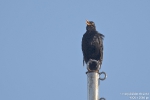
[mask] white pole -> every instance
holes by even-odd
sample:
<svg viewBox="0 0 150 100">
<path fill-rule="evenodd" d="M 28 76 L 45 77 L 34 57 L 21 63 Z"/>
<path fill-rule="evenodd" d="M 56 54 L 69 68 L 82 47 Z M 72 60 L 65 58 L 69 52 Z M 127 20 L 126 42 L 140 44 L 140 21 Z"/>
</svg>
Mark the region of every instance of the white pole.
<svg viewBox="0 0 150 100">
<path fill-rule="evenodd" d="M 87 100 L 99 100 L 99 73 L 94 71 L 95 72 L 87 72 Z"/>
<path fill-rule="evenodd" d="M 90 59 L 87 64 L 87 70 L 89 71 L 86 72 L 87 76 L 87 100 L 101 100 L 105 100 L 105 98 L 101 98 L 99 99 L 99 80 L 105 80 L 107 76 L 105 72 L 100 72 L 99 74 L 99 71 L 101 67 L 99 61 Z M 91 64 L 93 62 L 97 63 L 96 68 L 95 70 L 91 70 L 90 66 L 90 62 Z M 104 78 L 99 77 L 101 76 L 99 75 L 104 74 Z"/>
</svg>

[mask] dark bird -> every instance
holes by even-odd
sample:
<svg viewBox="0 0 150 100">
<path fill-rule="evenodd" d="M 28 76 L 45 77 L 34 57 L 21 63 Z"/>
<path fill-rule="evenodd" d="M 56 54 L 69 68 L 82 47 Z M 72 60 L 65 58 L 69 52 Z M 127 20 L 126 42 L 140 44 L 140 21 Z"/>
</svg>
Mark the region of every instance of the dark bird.
<svg viewBox="0 0 150 100">
<path fill-rule="evenodd" d="M 94 22 L 92 21 L 87 21 L 86 19 L 86 25 L 87 23 L 86 29 L 86 33 L 83 35 L 82 40 L 82 44 L 83 60 L 83 66 L 84 64 L 84 60 L 86 64 L 87 64 L 89 60 L 95 60 L 99 62 L 98 64 L 100 64 L 97 66 L 101 66 L 103 58 L 103 41 L 104 35 L 100 33 L 97 30 L 96 32 L 96 27 Z M 93 62 L 89 64 L 89 66 L 91 70 L 95 70 L 97 69 L 96 67 L 97 65 L 95 61 L 95 63 Z"/>
</svg>

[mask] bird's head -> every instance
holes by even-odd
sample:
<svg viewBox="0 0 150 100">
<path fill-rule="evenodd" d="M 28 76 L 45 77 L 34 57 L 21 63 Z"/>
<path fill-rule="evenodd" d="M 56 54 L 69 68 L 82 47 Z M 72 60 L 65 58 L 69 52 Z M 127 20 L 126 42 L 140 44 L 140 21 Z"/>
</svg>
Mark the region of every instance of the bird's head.
<svg viewBox="0 0 150 100">
<path fill-rule="evenodd" d="M 86 30 L 89 31 L 95 31 L 96 30 L 95 23 L 92 21 L 90 21 L 86 20 L 86 25 L 87 23 Z"/>
</svg>

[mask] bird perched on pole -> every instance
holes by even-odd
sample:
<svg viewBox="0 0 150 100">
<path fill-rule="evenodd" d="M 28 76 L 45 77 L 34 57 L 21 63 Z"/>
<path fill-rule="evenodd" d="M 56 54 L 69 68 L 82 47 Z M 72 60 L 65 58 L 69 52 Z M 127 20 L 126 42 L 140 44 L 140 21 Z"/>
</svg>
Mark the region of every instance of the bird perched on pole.
<svg viewBox="0 0 150 100">
<path fill-rule="evenodd" d="M 95 23 L 92 21 L 90 21 L 86 20 L 86 31 L 82 38 L 82 44 L 83 60 L 83 66 L 84 64 L 84 60 L 86 64 L 91 60 L 95 60 L 98 61 L 98 66 L 101 66 L 103 58 L 103 41 L 104 35 L 98 32 L 96 29 Z M 89 65 L 89 66 L 91 70 L 95 70 L 97 69 L 96 66 L 97 66 L 96 62 L 91 62 Z"/>
</svg>

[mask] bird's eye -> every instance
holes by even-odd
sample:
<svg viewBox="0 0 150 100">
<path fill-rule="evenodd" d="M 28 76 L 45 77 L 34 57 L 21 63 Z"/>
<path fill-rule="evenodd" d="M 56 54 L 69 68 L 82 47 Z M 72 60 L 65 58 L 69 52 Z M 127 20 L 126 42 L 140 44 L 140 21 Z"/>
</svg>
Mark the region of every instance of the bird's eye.
<svg viewBox="0 0 150 100">
<path fill-rule="evenodd" d="M 91 24 L 94 25 L 94 23 Z"/>
</svg>

